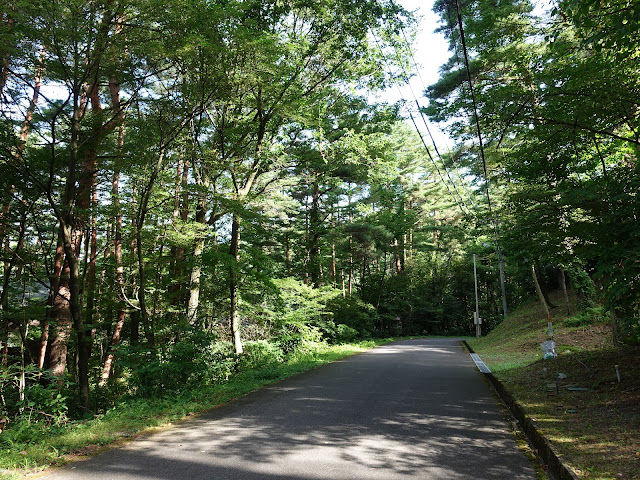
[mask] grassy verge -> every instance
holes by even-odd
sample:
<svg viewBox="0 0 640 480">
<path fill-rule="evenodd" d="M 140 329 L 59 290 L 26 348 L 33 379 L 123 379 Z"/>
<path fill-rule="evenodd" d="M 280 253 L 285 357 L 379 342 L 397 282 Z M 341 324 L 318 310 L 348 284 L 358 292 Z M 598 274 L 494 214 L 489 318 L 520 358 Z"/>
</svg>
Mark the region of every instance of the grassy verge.
<svg viewBox="0 0 640 480">
<path fill-rule="evenodd" d="M 485 338 L 475 339 L 469 343 L 535 421 L 544 435 L 551 440 L 557 450 L 580 477 L 597 480 L 640 479 L 640 352 L 637 347 L 612 349 L 610 342 L 610 329 L 606 323 L 596 321 L 577 327 L 569 326 L 576 323 L 556 309 L 553 313 L 557 359 L 543 360 L 540 343 L 548 339 L 546 317 L 535 301 L 512 315 Z M 619 366 L 621 382 L 617 380 L 615 365 Z"/>
<path fill-rule="evenodd" d="M 149 432 L 223 404 L 266 385 L 314 368 L 367 350 L 395 339 L 385 339 L 338 345 L 319 344 L 314 351 L 297 355 L 285 363 L 271 364 L 243 372 L 231 378 L 227 383 L 206 388 L 188 388 L 178 396 L 156 399 L 135 399 L 120 404 L 116 407 L 88 421 L 70 423 L 64 426 L 38 430 L 30 429 L 27 436 L 18 431 L 6 432 L 0 435 L 0 479 L 12 480 L 52 465 L 62 464 L 80 456 L 91 454 L 105 446 Z"/>
</svg>

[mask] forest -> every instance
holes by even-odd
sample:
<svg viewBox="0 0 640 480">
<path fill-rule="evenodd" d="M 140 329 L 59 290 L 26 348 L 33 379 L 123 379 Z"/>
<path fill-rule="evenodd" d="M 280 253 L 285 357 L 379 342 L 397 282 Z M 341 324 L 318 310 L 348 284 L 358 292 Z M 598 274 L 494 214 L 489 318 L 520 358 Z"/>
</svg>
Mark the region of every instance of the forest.
<svg viewBox="0 0 640 480">
<path fill-rule="evenodd" d="M 390 0 L 9 0 L 0 9 L 0 246 L 0 421 L 9 429 L 26 422 L 49 426 L 109 409 L 125 398 L 166 396 L 193 385 L 222 383 L 240 370 L 263 361 L 281 361 L 317 346 L 377 337 L 475 334 L 474 261 L 476 257 L 482 331 L 493 328 L 519 303 L 536 296 L 548 308 L 548 293 L 557 289 L 610 320 L 615 344 L 640 342 L 640 164 L 640 0 L 555 0 L 543 14 L 528 0 L 436 0 L 439 28 L 449 41 L 450 59 L 440 69 L 440 81 L 424 88 L 420 108 L 376 100 L 384 89 L 406 81 L 413 70 L 412 42 L 417 24 L 415 16 Z M 414 127 L 417 119 L 444 126 L 456 145 L 442 152 Z"/>
</svg>

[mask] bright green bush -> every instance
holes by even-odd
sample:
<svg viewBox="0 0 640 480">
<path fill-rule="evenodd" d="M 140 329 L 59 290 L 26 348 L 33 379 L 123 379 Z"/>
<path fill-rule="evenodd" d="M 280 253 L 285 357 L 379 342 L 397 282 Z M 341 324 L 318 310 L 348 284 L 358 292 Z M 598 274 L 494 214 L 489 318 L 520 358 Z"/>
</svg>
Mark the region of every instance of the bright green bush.
<svg viewBox="0 0 640 480">
<path fill-rule="evenodd" d="M 213 362 L 217 352 L 214 346 L 216 339 L 214 335 L 204 332 L 183 332 L 178 341 L 158 349 L 140 348 L 130 347 L 124 350 L 121 364 L 131 369 L 131 383 L 137 394 L 144 398 L 160 396 L 173 392 L 178 392 L 190 385 L 215 383 L 224 372 L 218 372 Z"/>
<path fill-rule="evenodd" d="M 327 304 L 327 308 L 333 315 L 333 320 L 338 326 L 342 325 L 356 331 L 356 337 L 351 338 L 368 338 L 372 336 L 378 319 L 378 314 L 376 310 L 372 305 L 361 300 L 359 296 L 355 295 L 344 297 L 340 295 L 329 300 Z M 342 334 L 338 333 L 339 341 L 347 341 Z"/>
<path fill-rule="evenodd" d="M 273 364 L 278 364 L 283 362 L 285 357 L 283 350 L 278 343 L 265 340 L 258 340 L 256 341 L 248 341 L 243 344 L 244 353 L 239 358 L 239 366 L 240 370 L 246 370 L 254 368 L 258 368 Z"/>
</svg>

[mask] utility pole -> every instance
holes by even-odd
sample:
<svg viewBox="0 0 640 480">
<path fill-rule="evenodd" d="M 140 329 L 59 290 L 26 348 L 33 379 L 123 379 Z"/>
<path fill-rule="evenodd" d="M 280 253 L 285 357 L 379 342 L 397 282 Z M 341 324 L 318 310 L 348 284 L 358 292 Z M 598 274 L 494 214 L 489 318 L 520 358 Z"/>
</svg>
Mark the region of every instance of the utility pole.
<svg viewBox="0 0 640 480">
<path fill-rule="evenodd" d="M 481 337 L 481 320 L 479 314 L 478 286 L 477 278 L 476 255 L 473 255 L 474 275 L 475 301 L 474 324 L 476 328 L 476 337 Z"/>
<path fill-rule="evenodd" d="M 481 161 L 482 159 L 483 174 L 485 182 L 485 189 L 489 214 L 492 219 L 495 241 L 496 252 L 499 258 L 500 280 L 504 319 L 508 316 L 505 280 L 503 258 L 499 243 L 498 226 L 498 220 L 497 215 L 494 216 L 491 202 L 489 178 L 487 168 L 484 150 L 483 139 L 479 119 L 477 103 L 475 97 L 469 62 L 469 58 L 466 43 L 462 18 L 460 0 L 455 0 L 458 24 L 458 28 L 463 51 L 467 79 L 470 91 L 479 146 Z"/>
</svg>

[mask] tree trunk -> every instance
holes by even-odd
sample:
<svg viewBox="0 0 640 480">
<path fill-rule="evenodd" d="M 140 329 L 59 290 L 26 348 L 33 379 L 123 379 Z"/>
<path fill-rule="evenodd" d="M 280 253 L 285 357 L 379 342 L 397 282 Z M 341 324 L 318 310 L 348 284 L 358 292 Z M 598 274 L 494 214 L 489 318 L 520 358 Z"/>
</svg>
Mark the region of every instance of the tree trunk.
<svg viewBox="0 0 640 480">
<path fill-rule="evenodd" d="M 113 207 L 115 211 L 114 234 L 114 256 L 116 267 L 116 276 L 115 281 L 119 299 L 116 325 L 110 339 L 109 349 L 104 361 L 100 383 L 100 386 L 105 386 L 110 378 L 117 345 L 119 344 L 126 319 L 125 300 L 124 268 L 122 250 L 122 235 L 123 219 L 119 193 L 120 167 L 121 158 L 124 144 L 124 118 L 121 110 L 119 94 L 119 84 L 115 79 L 111 79 L 110 83 L 111 101 L 113 109 L 120 112 L 120 123 L 118 133 L 118 156 L 114 170 L 112 185 L 112 191 Z"/>
<path fill-rule="evenodd" d="M 20 224 L 19 236 L 17 240 L 17 246 L 11 255 L 11 259 L 5 264 L 2 291 L 0 295 L 0 345 L 2 345 L 2 359 L 1 363 L 5 365 L 8 363 L 8 349 L 9 323 L 7 315 L 8 305 L 8 296 L 10 280 L 12 272 L 19 258 L 19 253 L 24 245 L 24 237 L 26 233 L 26 223 L 29 210 L 25 210 L 21 215 Z M 17 275 L 20 276 L 20 266 Z M 9 240 L 7 237 L 6 241 L 9 245 Z M 24 302 L 24 293 L 23 295 L 23 304 Z"/>
<path fill-rule="evenodd" d="M 138 274 L 139 286 L 138 295 L 140 310 L 140 315 L 143 328 L 148 345 L 152 348 L 155 346 L 154 329 L 151 318 L 148 311 L 146 299 L 146 278 L 142 237 L 142 230 L 146 213 L 146 209 L 137 220 L 136 233 L 136 251 L 138 270 Z"/>
<path fill-rule="evenodd" d="M 73 250 L 72 239 L 72 227 L 66 226 L 64 233 L 64 238 L 65 254 L 68 264 L 69 309 L 76 332 L 77 350 L 78 358 L 77 375 L 78 387 L 80 396 L 81 404 L 85 410 L 89 410 L 89 360 L 91 343 L 90 342 L 91 338 L 84 324 L 81 309 L 80 286 L 81 281 L 80 276 L 78 258 Z"/>
<path fill-rule="evenodd" d="M 148 205 L 155 182 L 162 169 L 165 157 L 165 151 L 161 149 L 156 163 L 146 186 L 140 197 L 140 203 L 137 209 L 136 222 L 136 250 L 138 269 L 139 291 L 138 299 L 139 297 L 140 314 L 145 336 L 150 347 L 155 347 L 155 335 L 153 322 L 153 318 L 149 314 L 146 301 L 146 278 L 143 247 L 142 236 L 142 232 L 148 211 Z"/>
<path fill-rule="evenodd" d="M 353 281 L 353 265 L 354 263 L 352 254 L 350 254 L 349 259 L 349 268 L 348 273 L 347 292 L 350 297 L 352 295 Z M 351 244 L 351 238 L 350 240 L 350 246 Z"/>
<path fill-rule="evenodd" d="M 562 289 L 566 307 L 567 315 L 572 315 L 570 304 L 567 288 L 565 272 L 564 266 L 560 266 L 559 280 Z"/>
<path fill-rule="evenodd" d="M 71 334 L 72 322 L 69 305 L 70 293 L 68 283 L 68 274 L 64 266 L 62 272 L 62 274 L 58 282 L 53 301 L 54 320 L 54 332 L 50 347 L 50 355 L 49 365 L 52 375 L 58 378 L 58 385 L 62 386 L 63 379 L 66 368 L 68 342 Z"/>
<path fill-rule="evenodd" d="M 385 251 L 385 257 L 383 263 L 383 268 L 379 284 L 378 293 L 375 307 L 377 311 L 379 308 L 382 294 L 385 277 L 387 269 L 387 259 L 386 257 L 387 255 Z"/>
<path fill-rule="evenodd" d="M 320 208 L 319 204 L 320 196 L 320 191 L 318 183 L 313 183 L 312 201 L 309 216 L 309 269 L 312 283 L 314 287 L 320 287 L 320 248 L 319 244 L 320 238 Z"/>
<path fill-rule="evenodd" d="M 132 233 L 129 246 L 130 260 L 131 270 L 130 275 L 131 290 L 137 298 L 139 296 L 136 276 L 134 272 L 138 270 L 134 267 L 136 264 L 136 253 L 137 249 L 136 245 L 137 219 L 137 185 L 134 183 L 132 190 L 132 212 L 131 221 Z M 130 340 L 132 345 L 139 345 L 140 315 L 139 310 L 131 313 L 131 319 Z"/>
<path fill-rule="evenodd" d="M 531 267 L 532 276 L 538 297 L 542 305 L 546 315 L 548 322 L 551 322 L 551 317 L 550 310 L 544 295 L 537 278 L 535 267 L 534 263 L 532 261 Z"/>
<path fill-rule="evenodd" d="M 616 309 L 612 307 L 610 310 L 610 323 L 612 331 L 612 338 L 613 344 L 616 348 L 620 346 L 620 331 L 619 324 L 615 310 Z"/>
<path fill-rule="evenodd" d="M 499 269 L 501 292 L 502 303 L 503 311 L 503 315 L 505 319 L 508 314 L 508 308 L 506 290 L 506 282 L 504 268 L 504 260 L 501 247 L 497 244 L 497 250 L 499 262 Z"/>
<path fill-rule="evenodd" d="M 287 274 L 287 276 L 291 276 L 291 259 L 290 240 L 289 233 L 285 233 L 285 262 Z"/>
<path fill-rule="evenodd" d="M 206 238 L 206 221 L 207 199 L 206 192 L 199 195 L 196 211 L 196 215 L 195 220 L 201 230 L 196 237 L 193 255 L 193 265 L 190 278 L 190 292 L 187 310 L 187 317 L 190 324 L 194 325 L 197 319 L 200 291 L 200 284 L 202 269 L 202 255 L 204 250 Z M 202 170 L 197 177 L 199 185 L 204 189 L 208 189 L 210 185 L 210 179 Z"/>
<path fill-rule="evenodd" d="M 115 356 L 116 348 L 120 341 L 126 318 L 126 314 L 125 310 L 121 308 L 118 312 L 117 322 L 110 340 L 109 349 L 104 361 L 101 378 L 99 384 L 101 387 L 105 387 L 111 375 L 113 363 Z"/>
<path fill-rule="evenodd" d="M 4 55 L 0 60 L 0 95 L 3 95 L 6 84 L 8 80 L 11 60 L 10 48 L 3 48 Z M 7 34 L 11 34 L 14 26 L 14 20 L 10 12 L 15 10 L 14 1 L 9 1 L 7 4 L 8 10 L 5 17 L 4 11 L 3 14 L 2 20 L 5 24 L 4 28 Z"/>
<path fill-rule="evenodd" d="M 178 160 L 175 181 L 173 220 L 176 225 L 180 220 L 185 223 L 188 219 L 189 203 L 189 193 L 187 187 L 189 167 L 189 163 L 182 154 Z M 171 245 L 171 262 L 170 269 L 172 277 L 172 281 L 168 289 L 171 299 L 171 304 L 177 307 L 183 302 L 184 297 L 181 279 L 184 277 L 184 248 L 177 245 Z"/>
<path fill-rule="evenodd" d="M 232 229 L 229 253 L 232 259 L 232 263 L 229 268 L 230 305 L 230 312 L 229 321 L 231 334 L 235 352 L 237 354 L 242 354 L 243 350 L 240 333 L 240 322 L 238 308 L 239 293 L 238 289 L 239 271 L 240 266 L 239 261 L 240 226 L 240 222 L 237 214 L 233 214 L 232 219 Z"/>
<path fill-rule="evenodd" d="M 79 300 L 79 291 L 78 264 L 76 250 L 80 242 L 81 232 L 73 227 L 76 223 L 74 217 L 74 204 L 76 200 L 76 171 L 78 159 L 78 150 L 80 130 L 80 123 L 83 113 L 80 104 L 80 92 L 75 90 L 73 100 L 73 111 L 71 125 L 71 133 L 65 186 L 62 207 L 57 213 L 59 224 L 59 235 L 64 254 L 64 261 L 60 279 L 54 301 L 55 337 L 51 345 L 50 358 L 50 365 L 52 372 L 58 379 L 61 386 L 67 362 L 67 351 L 72 325 L 82 326 L 82 319 L 75 316 L 80 313 Z M 85 383 L 88 387 L 88 378 L 78 378 L 78 384 L 81 398 L 85 392 Z M 78 351 L 84 347 L 84 334 L 76 329 L 78 337 Z M 88 397 L 82 401 L 84 405 L 88 407 Z M 85 374 L 85 367 L 81 370 Z"/>
</svg>

